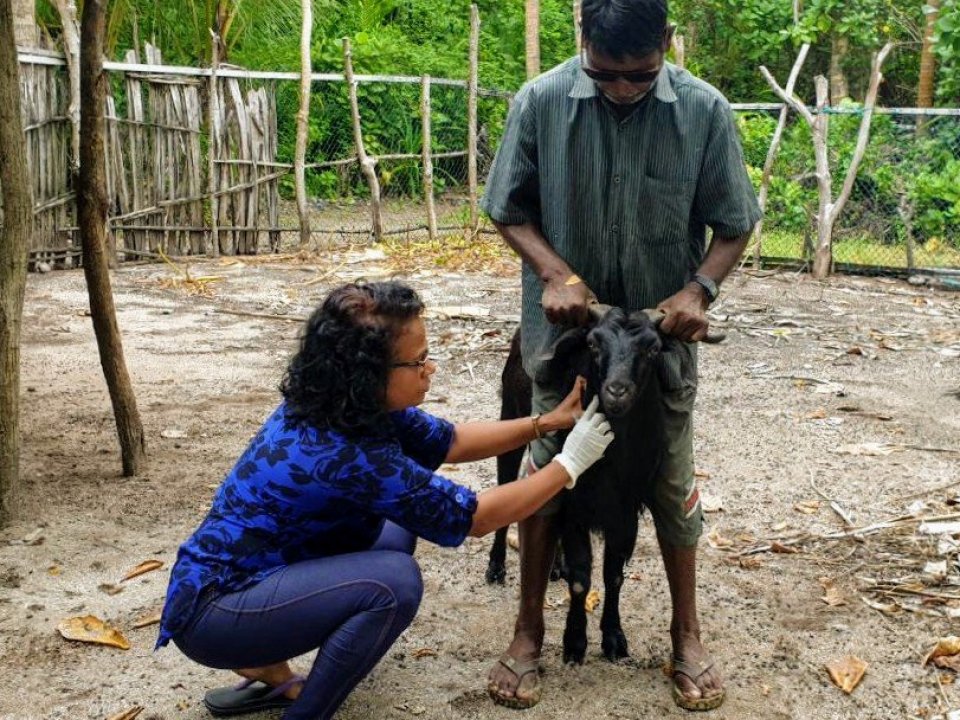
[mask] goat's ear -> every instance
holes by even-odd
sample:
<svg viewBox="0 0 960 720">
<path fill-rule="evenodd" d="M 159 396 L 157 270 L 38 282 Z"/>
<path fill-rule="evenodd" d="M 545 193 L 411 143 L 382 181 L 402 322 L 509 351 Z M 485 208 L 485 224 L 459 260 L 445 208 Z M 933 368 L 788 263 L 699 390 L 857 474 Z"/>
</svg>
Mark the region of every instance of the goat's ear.
<svg viewBox="0 0 960 720">
<path fill-rule="evenodd" d="M 571 357 L 585 346 L 588 328 L 577 327 L 566 331 L 559 337 L 545 354 L 540 357 L 540 365 L 536 379 L 538 383 L 550 385 L 552 380 L 556 380 L 562 377 L 565 370 L 569 368 Z"/>
</svg>

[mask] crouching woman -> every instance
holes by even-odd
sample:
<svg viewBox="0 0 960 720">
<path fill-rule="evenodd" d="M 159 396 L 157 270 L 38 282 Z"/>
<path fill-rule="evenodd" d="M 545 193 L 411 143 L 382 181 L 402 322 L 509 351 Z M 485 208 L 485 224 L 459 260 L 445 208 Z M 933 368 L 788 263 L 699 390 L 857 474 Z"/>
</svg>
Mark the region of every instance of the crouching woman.
<svg viewBox="0 0 960 720">
<path fill-rule="evenodd" d="M 234 715 L 270 708 L 286 708 L 285 720 L 328 719 L 414 619 L 424 586 L 413 553 L 417 537 L 447 547 L 528 517 L 601 457 L 613 435 L 595 404 L 580 414 L 580 384 L 555 410 L 536 418 L 454 424 L 419 410 L 437 367 L 429 357 L 422 302 L 413 290 L 398 282 L 344 285 L 332 291 L 307 322 L 281 386 L 283 401 L 262 427 L 217 491 L 208 515 L 181 548 L 172 571 L 157 646 L 173 641 L 185 655 L 205 666 L 232 670 L 245 678 L 239 685 L 209 691 L 203 701 L 214 715 Z M 477 493 L 435 473 L 439 465 L 484 459 L 519 447 L 544 433 L 573 427 L 559 455 L 544 468 L 516 482 Z M 294 675 L 287 660 L 315 649 L 317 654 L 307 677 Z"/>
</svg>

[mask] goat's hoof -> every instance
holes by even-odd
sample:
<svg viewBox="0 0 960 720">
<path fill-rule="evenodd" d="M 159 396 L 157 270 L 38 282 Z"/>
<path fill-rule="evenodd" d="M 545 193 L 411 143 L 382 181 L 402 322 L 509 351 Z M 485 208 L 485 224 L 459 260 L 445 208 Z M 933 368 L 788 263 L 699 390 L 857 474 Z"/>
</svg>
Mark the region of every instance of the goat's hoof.
<svg viewBox="0 0 960 720">
<path fill-rule="evenodd" d="M 624 634 L 621 630 L 617 630 L 616 632 L 604 633 L 602 641 L 602 650 L 604 655 L 609 661 L 613 662 L 630 657 L 628 650 L 628 644 Z"/>
<path fill-rule="evenodd" d="M 489 584 L 494 584 L 505 585 L 505 566 L 502 564 L 498 564 L 490 563 L 486 571 L 485 576 L 486 582 Z"/>
<path fill-rule="evenodd" d="M 564 663 L 568 665 L 583 665 L 585 656 L 585 651 L 570 651 L 564 650 Z"/>
<path fill-rule="evenodd" d="M 585 636 L 581 638 L 572 638 L 565 635 L 563 645 L 563 658 L 565 664 L 575 664 L 582 665 L 584 661 L 587 643 Z"/>
</svg>

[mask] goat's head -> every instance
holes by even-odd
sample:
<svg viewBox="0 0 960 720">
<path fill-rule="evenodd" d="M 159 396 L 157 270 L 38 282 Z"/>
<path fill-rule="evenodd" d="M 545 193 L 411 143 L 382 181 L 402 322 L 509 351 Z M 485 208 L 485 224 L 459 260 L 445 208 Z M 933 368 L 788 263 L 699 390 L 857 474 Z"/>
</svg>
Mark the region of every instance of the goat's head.
<svg viewBox="0 0 960 720">
<path fill-rule="evenodd" d="M 657 328 L 658 323 L 643 311 L 628 314 L 620 308 L 612 308 L 603 314 L 594 315 L 595 321 L 590 328 L 577 328 L 566 332 L 554 345 L 551 355 L 547 357 L 538 380 L 553 385 L 569 388 L 577 374 L 587 377 L 587 395 L 599 394 L 602 408 L 608 417 L 621 417 L 629 412 L 653 375 L 657 359 L 663 347 L 663 342 Z"/>
</svg>

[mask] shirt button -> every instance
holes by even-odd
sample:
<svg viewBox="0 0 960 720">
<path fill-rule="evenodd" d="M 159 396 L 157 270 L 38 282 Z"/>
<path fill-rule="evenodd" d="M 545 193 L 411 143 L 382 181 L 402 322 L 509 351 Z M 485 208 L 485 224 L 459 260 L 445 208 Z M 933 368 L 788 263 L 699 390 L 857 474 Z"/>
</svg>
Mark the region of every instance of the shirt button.
<svg viewBox="0 0 960 720">
<path fill-rule="evenodd" d="M 611 226 L 611 231 L 615 233 L 619 233 L 620 228 L 618 224 L 615 224 Z"/>
<path fill-rule="evenodd" d="M 613 179 L 615 184 L 619 184 L 621 181 L 621 176 L 619 175 L 615 175 Z"/>
</svg>

